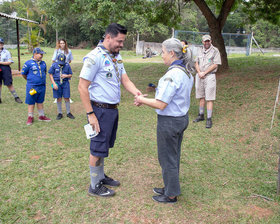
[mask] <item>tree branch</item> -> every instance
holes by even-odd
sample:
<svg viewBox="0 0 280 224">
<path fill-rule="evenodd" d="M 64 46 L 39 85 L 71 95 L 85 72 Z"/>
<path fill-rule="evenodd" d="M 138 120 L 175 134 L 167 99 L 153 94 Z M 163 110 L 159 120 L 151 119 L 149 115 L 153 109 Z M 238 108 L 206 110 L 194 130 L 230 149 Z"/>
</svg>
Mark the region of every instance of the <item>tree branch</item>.
<svg viewBox="0 0 280 224">
<path fill-rule="evenodd" d="M 210 24 L 215 24 L 217 21 L 217 19 L 208 6 L 204 0 L 193 0 L 195 3 L 199 8 L 205 17 L 206 18 L 207 18 L 208 25 L 210 26 Z"/>
<path fill-rule="evenodd" d="M 235 2 L 235 0 L 225 0 L 223 3 L 220 13 L 217 19 L 219 23 L 221 29 L 221 31 L 224 26 L 228 16 Z"/>
</svg>

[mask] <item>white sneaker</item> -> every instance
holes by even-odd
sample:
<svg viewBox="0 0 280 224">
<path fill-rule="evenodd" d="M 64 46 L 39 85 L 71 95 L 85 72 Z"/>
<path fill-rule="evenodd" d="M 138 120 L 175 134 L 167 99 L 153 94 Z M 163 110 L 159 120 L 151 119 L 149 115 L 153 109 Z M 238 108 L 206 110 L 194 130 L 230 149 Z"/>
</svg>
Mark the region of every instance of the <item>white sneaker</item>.
<svg viewBox="0 0 280 224">
<path fill-rule="evenodd" d="M 53 103 L 57 103 L 57 99 L 56 97 Z"/>
</svg>

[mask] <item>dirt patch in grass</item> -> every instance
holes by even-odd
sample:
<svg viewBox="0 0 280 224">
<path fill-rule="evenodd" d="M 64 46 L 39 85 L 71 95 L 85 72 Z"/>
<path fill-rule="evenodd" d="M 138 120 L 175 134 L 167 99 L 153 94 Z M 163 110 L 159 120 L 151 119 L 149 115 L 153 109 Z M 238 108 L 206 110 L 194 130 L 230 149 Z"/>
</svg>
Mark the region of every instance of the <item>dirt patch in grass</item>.
<svg viewBox="0 0 280 224">
<path fill-rule="evenodd" d="M 263 219 L 263 218 L 267 218 L 274 215 L 273 211 L 269 209 L 260 207 L 255 205 L 250 205 L 247 211 L 247 215 L 248 214 L 256 218 Z"/>
</svg>

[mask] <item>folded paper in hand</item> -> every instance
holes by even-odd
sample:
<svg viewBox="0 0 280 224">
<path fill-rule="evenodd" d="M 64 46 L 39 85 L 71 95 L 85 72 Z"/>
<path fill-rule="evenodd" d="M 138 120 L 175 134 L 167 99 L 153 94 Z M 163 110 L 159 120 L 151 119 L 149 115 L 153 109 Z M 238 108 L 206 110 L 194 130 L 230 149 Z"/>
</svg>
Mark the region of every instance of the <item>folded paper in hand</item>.
<svg viewBox="0 0 280 224">
<path fill-rule="evenodd" d="M 94 130 L 93 130 L 91 125 L 90 124 L 86 124 L 85 126 L 84 124 L 84 127 L 86 134 L 87 139 L 90 139 L 98 135 L 98 133 Z"/>
</svg>

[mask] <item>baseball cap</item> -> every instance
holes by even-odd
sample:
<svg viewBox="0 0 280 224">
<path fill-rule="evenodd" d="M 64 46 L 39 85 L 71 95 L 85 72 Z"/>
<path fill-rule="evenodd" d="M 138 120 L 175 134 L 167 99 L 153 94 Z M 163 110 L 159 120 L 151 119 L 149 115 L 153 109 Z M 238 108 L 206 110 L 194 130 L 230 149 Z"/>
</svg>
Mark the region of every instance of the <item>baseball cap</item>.
<svg viewBox="0 0 280 224">
<path fill-rule="evenodd" d="M 66 56 L 62 53 L 60 53 L 57 57 L 57 61 L 59 65 L 64 65 L 65 64 Z"/>
<path fill-rule="evenodd" d="M 211 40 L 211 36 L 209 35 L 204 35 L 202 38 L 203 41 L 210 40 Z"/>
<path fill-rule="evenodd" d="M 37 53 L 38 54 L 46 54 L 46 52 L 44 52 L 41 48 L 37 47 L 38 48 L 34 48 L 33 53 L 33 54 Z"/>
<path fill-rule="evenodd" d="M 2 38 L 0 38 L 0 43 L 4 43 L 4 39 Z"/>
</svg>

